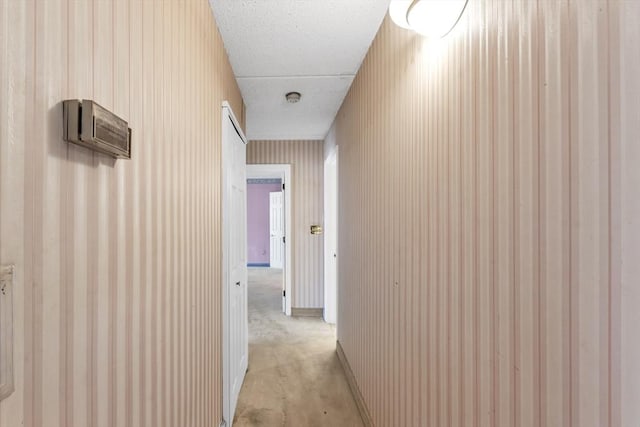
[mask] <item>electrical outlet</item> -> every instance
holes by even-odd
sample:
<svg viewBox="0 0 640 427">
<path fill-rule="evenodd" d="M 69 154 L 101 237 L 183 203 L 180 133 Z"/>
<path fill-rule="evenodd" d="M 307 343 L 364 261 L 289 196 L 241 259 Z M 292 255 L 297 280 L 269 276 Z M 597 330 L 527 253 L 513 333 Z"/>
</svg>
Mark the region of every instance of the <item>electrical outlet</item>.
<svg viewBox="0 0 640 427">
<path fill-rule="evenodd" d="M 13 373 L 13 296 L 12 296 L 14 284 L 14 265 L 0 266 L 0 400 L 10 396 L 14 390 Z"/>
</svg>

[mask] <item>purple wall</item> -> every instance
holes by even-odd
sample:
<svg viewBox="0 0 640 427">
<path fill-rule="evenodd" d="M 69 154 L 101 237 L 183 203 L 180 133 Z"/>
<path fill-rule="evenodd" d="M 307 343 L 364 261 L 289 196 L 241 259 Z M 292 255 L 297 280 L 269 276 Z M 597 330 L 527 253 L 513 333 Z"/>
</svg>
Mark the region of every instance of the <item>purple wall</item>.
<svg viewBox="0 0 640 427">
<path fill-rule="evenodd" d="M 248 180 L 247 189 L 247 222 L 248 244 L 248 264 L 269 264 L 270 260 L 270 253 L 269 248 L 270 244 L 269 221 L 269 192 L 281 191 L 281 184 L 279 180 Z M 267 183 L 254 183 L 256 182 L 269 182 Z"/>
</svg>

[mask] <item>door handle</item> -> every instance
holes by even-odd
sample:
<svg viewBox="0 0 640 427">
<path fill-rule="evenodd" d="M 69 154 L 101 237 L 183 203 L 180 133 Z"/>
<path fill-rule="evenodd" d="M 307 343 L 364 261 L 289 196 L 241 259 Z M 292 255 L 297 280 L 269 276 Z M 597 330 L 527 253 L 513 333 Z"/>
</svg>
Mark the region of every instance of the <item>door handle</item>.
<svg viewBox="0 0 640 427">
<path fill-rule="evenodd" d="M 241 282 L 239 281 L 234 284 L 237 286 L 241 286 Z"/>
</svg>

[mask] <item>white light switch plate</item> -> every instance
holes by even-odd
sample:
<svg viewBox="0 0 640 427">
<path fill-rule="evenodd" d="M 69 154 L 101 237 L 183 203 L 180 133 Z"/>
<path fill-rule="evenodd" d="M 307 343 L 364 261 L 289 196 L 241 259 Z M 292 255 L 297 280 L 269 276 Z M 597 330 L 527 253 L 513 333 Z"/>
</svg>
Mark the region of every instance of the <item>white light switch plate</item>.
<svg viewBox="0 0 640 427">
<path fill-rule="evenodd" d="M 14 276 L 14 265 L 0 266 L 0 400 L 6 398 L 14 391 L 13 374 L 13 298 Z"/>
</svg>

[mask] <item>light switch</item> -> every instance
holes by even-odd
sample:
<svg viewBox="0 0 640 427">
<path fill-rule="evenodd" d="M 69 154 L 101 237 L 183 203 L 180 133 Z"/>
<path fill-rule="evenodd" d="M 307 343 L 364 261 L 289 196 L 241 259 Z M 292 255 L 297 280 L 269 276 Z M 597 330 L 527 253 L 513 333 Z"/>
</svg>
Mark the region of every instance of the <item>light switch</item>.
<svg viewBox="0 0 640 427">
<path fill-rule="evenodd" d="M 318 235 L 323 233 L 323 229 L 322 226 L 318 225 L 311 225 L 311 228 L 310 233 L 313 235 Z"/>
<path fill-rule="evenodd" d="M 0 400 L 6 398 L 14 391 L 13 374 L 13 298 L 14 276 L 14 265 L 0 266 Z"/>
</svg>

